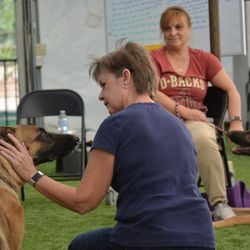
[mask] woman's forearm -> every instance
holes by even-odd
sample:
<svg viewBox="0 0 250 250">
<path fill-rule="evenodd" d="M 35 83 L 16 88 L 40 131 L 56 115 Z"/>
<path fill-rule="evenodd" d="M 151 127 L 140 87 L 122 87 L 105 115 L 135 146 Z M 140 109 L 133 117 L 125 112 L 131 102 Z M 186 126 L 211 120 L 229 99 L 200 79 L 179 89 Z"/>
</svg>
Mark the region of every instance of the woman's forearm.
<svg viewBox="0 0 250 250">
<path fill-rule="evenodd" d="M 172 99 L 163 93 L 159 91 L 157 91 L 156 97 L 156 101 L 162 105 L 163 107 L 172 113 L 175 114 L 175 110 L 176 102 Z"/>
<path fill-rule="evenodd" d="M 228 102 L 229 100 L 228 107 L 228 112 L 229 118 L 231 118 L 235 116 L 240 116 L 241 118 L 241 99 L 239 94 L 237 90 L 235 89 L 231 89 L 227 92 L 228 96 Z"/>
</svg>

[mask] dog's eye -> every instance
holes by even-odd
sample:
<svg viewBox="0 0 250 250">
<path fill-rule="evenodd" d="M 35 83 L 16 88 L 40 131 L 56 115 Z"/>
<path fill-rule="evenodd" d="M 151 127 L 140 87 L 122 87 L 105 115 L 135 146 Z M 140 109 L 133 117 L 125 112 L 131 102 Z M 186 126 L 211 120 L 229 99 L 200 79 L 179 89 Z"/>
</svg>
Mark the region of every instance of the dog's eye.
<svg viewBox="0 0 250 250">
<path fill-rule="evenodd" d="M 40 135 L 46 135 L 47 134 L 45 130 L 42 128 L 38 129 L 40 130 Z"/>
<path fill-rule="evenodd" d="M 40 129 L 40 132 L 37 138 L 38 138 L 40 142 L 50 142 L 51 141 L 51 137 L 50 133 L 47 133 L 44 129 Z"/>
<path fill-rule="evenodd" d="M 46 135 L 46 131 L 41 131 L 40 135 Z"/>
</svg>

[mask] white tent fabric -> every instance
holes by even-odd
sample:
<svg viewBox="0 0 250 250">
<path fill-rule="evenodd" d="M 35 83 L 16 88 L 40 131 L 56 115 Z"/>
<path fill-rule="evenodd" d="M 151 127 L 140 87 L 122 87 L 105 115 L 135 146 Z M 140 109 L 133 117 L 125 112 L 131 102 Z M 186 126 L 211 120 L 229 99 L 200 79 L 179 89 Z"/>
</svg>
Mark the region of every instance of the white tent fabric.
<svg viewBox="0 0 250 250">
<path fill-rule="evenodd" d="M 42 43 L 46 44 L 46 54 L 43 59 L 42 72 L 42 89 L 61 88 L 69 88 L 78 92 L 82 97 L 85 103 L 86 117 L 86 128 L 96 129 L 100 123 L 108 114 L 105 107 L 98 101 L 99 89 L 98 85 L 88 76 L 88 65 L 90 62 L 89 56 L 101 56 L 106 53 L 105 36 L 104 9 L 103 0 L 76 0 L 72 1 L 64 0 L 41 0 L 39 3 L 39 12 L 40 38 Z"/>
</svg>

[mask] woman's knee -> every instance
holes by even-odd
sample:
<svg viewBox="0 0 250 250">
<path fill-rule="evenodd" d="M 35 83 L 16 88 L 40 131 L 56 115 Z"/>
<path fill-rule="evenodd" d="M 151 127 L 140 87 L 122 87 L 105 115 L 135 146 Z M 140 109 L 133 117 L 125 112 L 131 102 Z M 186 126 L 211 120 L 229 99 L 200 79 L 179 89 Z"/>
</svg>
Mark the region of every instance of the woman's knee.
<svg viewBox="0 0 250 250">
<path fill-rule="evenodd" d="M 83 243 L 84 239 L 84 234 L 79 234 L 81 235 L 76 236 L 70 243 L 68 247 L 68 250 L 78 250 L 83 249 L 82 246 L 84 242 Z"/>
<path fill-rule="evenodd" d="M 111 245 L 110 240 L 112 229 L 113 228 L 101 228 L 103 229 L 99 229 L 85 233 L 79 235 L 74 238 L 71 242 L 68 247 L 68 250 L 72 250 L 95 249 L 111 249 L 110 247 Z"/>
<path fill-rule="evenodd" d="M 217 150 L 215 151 L 219 150 L 219 148 L 216 137 L 208 135 L 209 134 L 204 133 L 203 134 L 199 134 L 194 141 L 195 145 L 198 151 L 199 150 L 213 150 L 211 151 Z"/>
<path fill-rule="evenodd" d="M 188 126 L 194 142 L 197 151 L 204 150 L 218 150 L 219 148 L 217 141 L 216 132 L 213 126 L 209 124 L 203 123 L 197 123 L 199 124 L 195 124 L 195 126 Z"/>
</svg>

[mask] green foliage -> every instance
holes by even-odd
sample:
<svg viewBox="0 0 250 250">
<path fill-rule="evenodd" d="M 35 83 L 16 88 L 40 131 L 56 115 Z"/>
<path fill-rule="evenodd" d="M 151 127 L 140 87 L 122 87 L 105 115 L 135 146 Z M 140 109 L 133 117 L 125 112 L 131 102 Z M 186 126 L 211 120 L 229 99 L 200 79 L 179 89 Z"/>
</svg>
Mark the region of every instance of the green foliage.
<svg viewBox="0 0 250 250">
<path fill-rule="evenodd" d="M 66 250 L 69 243 L 76 235 L 85 232 L 98 228 L 110 226 L 114 225 L 115 207 L 106 205 L 103 203 L 95 210 L 85 215 L 79 215 L 65 209 L 48 200 L 27 184 L 25 188 L 26 199 L 23 203 L 26 221 L 26 229 L 25 236 L 21 250 Z M 217 250 L 248 250 L 250 245 L 250 240 L 249 236 L 250 232 L 250 225 L 243 225 L 219 229 L 215 230 Z M 249 156 L 237 156 L 232 154 L 231 151 L 233 144 L 227 144 L 228 158 L 233 161 L 234 168 L 236 173 L 236 178 L 239 180 L 243 180 L 250 189 L 250 175 Z M 52 173 L 55 168 L 54 163 L 47 163 L 38 168 L 45 172 L 48 171 Z M 78 184 L 78 180 L 64 183 L 74 186 Z"/>
<path fill-rule="evenodd" d="M 16 47 L 14 46 L 10 46 L 6 45 L 2 46 L 0 44 L 0 59 L 16 59 Z"/>
<path fill-rule="evenodd" d="M 0 59 L 11 59 L 16 58 L 16 52 L 15 43 L 16 45 L 15 38 L 15 21 L 14 4 L 14 0 L 0 0 L 0 7 L 1 11 L 0 20 Z"/>
</svg>

